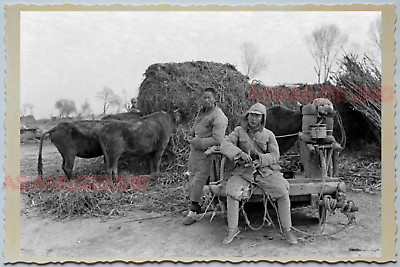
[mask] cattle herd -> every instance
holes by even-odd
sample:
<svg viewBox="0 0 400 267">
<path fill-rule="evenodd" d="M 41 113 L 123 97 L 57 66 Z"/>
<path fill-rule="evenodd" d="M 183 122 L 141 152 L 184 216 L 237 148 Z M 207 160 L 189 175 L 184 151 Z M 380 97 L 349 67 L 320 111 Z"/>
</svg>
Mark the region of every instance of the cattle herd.
<svg viewBox="0 0 400 267">
<path fill-rule="evenodd" d="M 104 155 L 105 168 L 107 177 L 114 177 L 118 174 L 117 170 L 118 160 L 123 153 L 127 152 L 133 156 L 149 155 L 151 173 L 159 171 L 161 158 L 173 132 L 177 126 L 183 122 L 183 114 L 179 109 L 172 112 L 157 112 L 144 116 L 137 113 L 122 113 L 107 116 L 100 120 L 91 120 L 71 122 L 64 122 L 43 133 L 40 140 L 38 162 L 38 174 L 43 175 L 42 153 L 43 141 L 47 134 L 60 153 L 63 159 L 62 168 L 69 180 L 73 180 L 73 168 L 75 157 L 86 158 L 92 158 Z M 270 129 L 277 137 L 281 155 L 288 151 L 297 142 L 298 134 L 302 128 L 302 113 L 282 106 L 275 106 L 267 109 L 267 119 L 266 128 Z M 112 183 L 112 178 L 107 180 Z"/>
<path fill-rule="evenodd" d="M 62 168 L 69 181 L 73 179 L 73 166 L 76 157 L 85 158 L 93 158 L 105 155 L 106 173 L 109 173 L 110 165 L 116 175 L 117 170 L 115 164 L 122 153 L 127 151 L 132 152 L 136 155 L 151 154 L 152 164 L 152 171 L 158 171 L 159 167 L 160 159 L 167 145 L 171 135 L 176 126 L 182 121 L 181 111 L 177 110 L 170 114 L 163 112 L 158 112 L 142 117 L 137 113 L 122 113 L 107 116 L 100 120 L 90 120 L 71 122 L 63 122 L 43 133 L 40 140 L 38 162 L 38 174 L 43 175 L 42 153 L 43 141 L 47 134 L 52 142 L 60 153 L 63 159 Z M 101 139 L 103 143 L 99 143 Z"/>
</svg>

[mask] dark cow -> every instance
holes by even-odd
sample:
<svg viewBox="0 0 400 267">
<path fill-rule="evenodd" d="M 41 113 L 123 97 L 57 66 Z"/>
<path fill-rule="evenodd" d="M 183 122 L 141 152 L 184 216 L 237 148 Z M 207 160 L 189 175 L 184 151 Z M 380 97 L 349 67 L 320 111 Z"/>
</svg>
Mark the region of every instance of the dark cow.
<svg viewBox="0 0 400 267">
<path fill-rule="evenodd" d="M 267 109 L 267 115 L 266 128 L 270 130 L 276 135 L 281 155 L 287 152 L 295 144 L 298 139 L 298 133 L 302 131 L 302 119 L 301 106 L 299 110 L 292 110 L 282 106 L 277 105 Z M 342 149 L 345 145 L 345 135 L 344 130 L 339 113 L 337 113 L 336 119 L 338 123 L 339 129 L 334 130 L 334 135 L 338 136 L 338 132 L 340 132 L 341 142 Z"/>
<path fill-rule="evenodd" d="M 40 140 L 38 163 L 38 174 L 42 175 L 42 171 L 43 167 L 42 162 L 42 151 L 43 141 L 46 135 L 49 134 L 50 140 L 56 147 L 60 153 L 63 159 L 62 168 L 70 181 L 73 177 L 73 168 L 75 157 L 86 158 L 92 158 L 102 156 L 103 154 L 99 141 L 99 134 L 102 127 L 115 120 L 106 119 L 106 117 L 101 120 L 91 120 L 71 122 L 64 122 L 43 133 Z M 113 119 L 135 120 L 139 118 L 139 115 L 135 113 L 122 113 L 122 115 L 116 114 L 113 115 Z"/>
<path fill-rule="evenodd" d="M 102 147 L 105 160 L 106 170 L 107 177 L 112 177 L 112 174 L 118 175 L 117 170 L 118 160 L 123 153 L 127 152 L 133 156 L 149 155 L 150 165 L 150 173 L 158 172 L 162 155 L 170 139 L 171 135 L 178 124 L 182 123 L 182 113 L 178 110 L 170 114 L 163 112 L 156 112 L 141 118 L 133 122 L 113 121 L 102 128 L 100 135 L 100 143 Z"/>
<path fill-rule="evenodd" d="M 138 118 L 142 116 L 143 115 L 139 112 L 124 112 L 126 113 L 111 114 L 106 116 L 101 119 L 104 120 L 111 120 L 109 119 L 118 120 L 130 120 L 134 118 Z"/>
<path fill-rule="evenodd" d="M 299 110 L 291 110 L 285 107 L 281 106 L 275 106 L 267 109 L 267 115 L 266 128 L 272 131 L 276 136 L 277 141 L 279 146 L 280 154 L 282 155 L 288 151 L 295 144 L 298 139 L 298 133 L 302 131 L 302 120 L 301 105 Z M 340 144 L 343 149 L 345 147 L 346 137 L 340 114 L 337 112 L 335 117 L 336 125 L 333 133 L 337 141 L 341 139 Z M 339 157 L 339 152 L 335 151 L 333 154 L 333 174 L 335 177 L 338 173 L 338 164 L 336 164 Z"/>
<path fill-rule="evenodd" d="M 267 116 L 266 123 L 265 127 L 273 132 L 277 138 L 278 143 L 280 152 L 281 155 L 288 151 L 296 142 L 298 138 L 298 134 L 302 129 L 302 115 L 301 111 L 292 110 L 282 106 L 273 106 L 267 110 Z"/>
</svg>

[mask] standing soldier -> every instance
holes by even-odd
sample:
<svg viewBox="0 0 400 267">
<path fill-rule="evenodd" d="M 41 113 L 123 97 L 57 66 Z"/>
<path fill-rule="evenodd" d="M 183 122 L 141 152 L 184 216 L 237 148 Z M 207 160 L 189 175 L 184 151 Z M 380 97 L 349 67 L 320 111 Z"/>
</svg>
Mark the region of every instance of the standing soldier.
<svg viewBox="0 0 400 267">
<path fill-rule="evenodd" d="M 196 214 L 202 212 L 199 203 L 203 193 L 203 189 L 210 175 L 211 156 L 204 153 L 209 148 L 216 145 L 220 145 L 223 140 L 228 123 L 228 119 L 220 108 L 216 106 L 216 98 L 217 94 L 214 88 L 205 88 L 201 99 L 202 107 L 199 113 L 195 119 L 194 125 L 188 135 L 187 139 L 190 144 L 190 152 L 188 164 L 189 178 L 189 196 L 191 201 L 190 210 L 186 217 L 183 220 L 183 224 L 190 225 L 196 221 Z"/>
<path fill-rule="evenodd" d="M 140 111 L 137 107 L 137 100 L 134 96 L 131 100 L 131 107 L 129 108 L 129 112 L 136 113 L 140 113 Z"/>
</svg>

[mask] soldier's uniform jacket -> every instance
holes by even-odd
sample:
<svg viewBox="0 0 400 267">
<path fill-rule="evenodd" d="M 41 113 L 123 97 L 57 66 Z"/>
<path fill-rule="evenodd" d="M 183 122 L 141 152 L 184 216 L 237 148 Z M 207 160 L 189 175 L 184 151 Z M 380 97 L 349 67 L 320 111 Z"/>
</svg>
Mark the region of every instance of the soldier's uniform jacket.
<svg viewBox="0 0 400 267">
<path fill-rule="evenodd" d="M 235 169 L 232 174 L 240 176 L 249 182 L 257 184 L 263 188 L 270 195 L 278 197 L 286 193 L 285 191 L 289 189 L 289 184 L 283 177 L 280 179 L 273 178 L 282 174 L 278 171 L 282 168 L 277 164 L 280 156 L 278 144 L 274 134 L 269 130 L 265 128 L 266 114 L 266 109 L 264 105 L 259 102 L 251 107 L 249 111 L 241 118 L 241 125 L 235 128 L 234 131 L 225 138 L 221 145 L 221 153 L 225 155 L 232 160 L 236 160 L 240 158 L 239 154 L 243 151 L 249 154 L 257 154 L 253 151 L 258 151 L 260 161 L 261 163 L 259 168 L 257 169 L 252 165 L 246 167 L 244 164 L 236 165 Z M 260 111 L 263 115 L 263 119 L 260 126 L 252 133 L 248 124 L 248 113 L 253 110 Z M 257 177 L 261 178 L 263 179 L 257 179 Z"/>
<path fill-rule="evenodd" d="M 194 125 L 190 131 L 190 135 L 194 137 L 194 138 L 191 144 L 191 152 L 189 156 L 188 168 L 189 172 L 195 172 L 197 168 L 210 170 L 209 162 L 202 164 L 202 160 L 209 158 L 204 152 L 210 147 L 216 145 L 220 145 L 224 138 L 227 125 L 228 125 L 228 120 L 224 113 L 219 107 L 216 106 L 207 112 L 202 109 L 197 116 L 195 120 Z"/>
</svg>

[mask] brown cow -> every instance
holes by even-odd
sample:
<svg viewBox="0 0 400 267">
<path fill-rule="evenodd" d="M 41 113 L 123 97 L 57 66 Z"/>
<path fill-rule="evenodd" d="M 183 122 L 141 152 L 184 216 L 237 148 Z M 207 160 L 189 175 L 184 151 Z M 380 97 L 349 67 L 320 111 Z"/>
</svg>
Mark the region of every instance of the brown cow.
<svg viewBox="0 0 400 267">
<path fill-rule="evenodd" d="M 90 120 L 71 122 L 64 122 L 43 133 L 40 140 L 38 163 L 38 174 L 42 175 L 42 171 L 43 167 L 42 162 L 42 151 L 43 141 L 46 135 L 49 134 L 50 140 L 56 147 L 60 153 L 63 159 L 62 169 L 63 169 L 68 179 L 72 181 L 73 175 L 73 168 L 75 157 L 86 158 L 92 158 L 102 156 L 103 154 L 99 141 L 99 134 L 102 127 L 115 120 L 108 120 L 106 117 L 101 120 Z M 122 113 L 122 115 L 116 114 L 113 115 L 113 119 L 135 120 L 139 118 L 139 115 L 135 113 L 127 113 L 129 114 Z"/>
<path fill-rule="evenodd" d="M 159 172 L 161 157 L 170 139 L 171 135 L 178 124 L 182 123 L 183 115 L 178 109 L 171 114 L 164 112 L 156 112 L 141 118 L 133 122 L 114 121 L 104 126 L 100 133 L 100 143 L 102 147 L 105 160 L 106 170 L 107 177 L 112 177 L 112 173 L 117 177 L 117 163 L 122 153 L 127 152 L 133 156 L 149 155 L 150 163 L 150 173 Z"/>
</svg>

